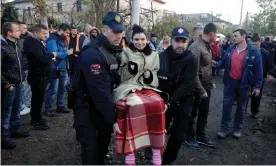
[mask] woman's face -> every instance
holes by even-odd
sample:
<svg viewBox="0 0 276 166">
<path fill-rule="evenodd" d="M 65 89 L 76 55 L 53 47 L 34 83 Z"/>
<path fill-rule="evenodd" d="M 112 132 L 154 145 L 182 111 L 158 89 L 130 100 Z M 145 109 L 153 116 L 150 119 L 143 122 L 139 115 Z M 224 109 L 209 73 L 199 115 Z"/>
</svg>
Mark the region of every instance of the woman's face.
<svg viewBox="0 0 276 166">
<path fill-rule="evenodd" d="M 97 37 L 98 33 L 97 34 L 97 30 L 92 30 L 91 33 L 94 37 Z"/>
<path fill-rule="evenodd" d="M 143 50 L 146 46 L 147 42 L 146 35 L 143 33 L 137 33 L 139 34 L 135 34 L 133 37 L 133 43 L 136 49 L 137 48 L 139 50 Z"/>
</svg>

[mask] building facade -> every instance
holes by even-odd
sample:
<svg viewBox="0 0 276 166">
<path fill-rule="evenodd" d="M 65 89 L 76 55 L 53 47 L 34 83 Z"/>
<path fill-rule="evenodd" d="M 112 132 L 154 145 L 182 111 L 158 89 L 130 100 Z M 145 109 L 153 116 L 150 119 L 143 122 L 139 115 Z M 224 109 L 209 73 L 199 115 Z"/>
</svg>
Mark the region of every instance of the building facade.
<svg viewBox="0 0 276 166">
<path fill-rule="evenodd" d="M 179 17 L 179 22 L 181 23 L 186 22 L 190 22 L 194 25 L 200 26 L 204 27 L 207 24 L 211 22 L 212 22 L 218 26 L 219 28 L 224 29 L 232 29 L 233 25 L 232 23 L 225 21 L 209 13 L 200 13 L 198 14 L 180 14 Z"/>
</svg>

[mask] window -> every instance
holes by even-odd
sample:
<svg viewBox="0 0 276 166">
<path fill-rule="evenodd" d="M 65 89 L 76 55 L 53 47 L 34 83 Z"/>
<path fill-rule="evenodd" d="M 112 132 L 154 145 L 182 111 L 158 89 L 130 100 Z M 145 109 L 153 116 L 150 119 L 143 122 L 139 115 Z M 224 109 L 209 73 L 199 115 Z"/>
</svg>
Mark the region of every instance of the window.
<svg viewBox="0 0 276 166">
<path fill-rule="evenodd" d="M 60 13 L 62 10 L 62 3 L 60 2 L 61 3 L 57 3 L 57 9 Z"/>
<path fill-rule="evenodd" d="M 77 12 L 81 12 L 82 11 L 82 7 L 81 0 L 77 0 L 76 4 L 77 8 Z"/>
</svg>

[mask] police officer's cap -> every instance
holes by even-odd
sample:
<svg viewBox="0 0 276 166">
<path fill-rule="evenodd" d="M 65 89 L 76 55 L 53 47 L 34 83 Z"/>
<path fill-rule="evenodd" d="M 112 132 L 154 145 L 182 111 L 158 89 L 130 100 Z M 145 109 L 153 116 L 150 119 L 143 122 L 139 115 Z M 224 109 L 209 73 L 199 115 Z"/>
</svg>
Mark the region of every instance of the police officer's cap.
<svg viewBox="0 0 276 166">
<path fill-rule="evenodd" d="M 172 35 L 171 38 L 174 39 L 178 38 L 189 39 L 189 31 L 184 27 L 177 27 L 172 31 Z"/>
<path fill-rule="evenodd" d="M 106 25 L 112 29 L 112 31 L 117 32 L 121 31 L 125 31 L 126 29 L 124 25 L 123 24 L 124 21 L 121 15 L 115 12 L 111 11 L 107 13 L 108 14 L 103 17 L 103 25 Z"/>
</svg>

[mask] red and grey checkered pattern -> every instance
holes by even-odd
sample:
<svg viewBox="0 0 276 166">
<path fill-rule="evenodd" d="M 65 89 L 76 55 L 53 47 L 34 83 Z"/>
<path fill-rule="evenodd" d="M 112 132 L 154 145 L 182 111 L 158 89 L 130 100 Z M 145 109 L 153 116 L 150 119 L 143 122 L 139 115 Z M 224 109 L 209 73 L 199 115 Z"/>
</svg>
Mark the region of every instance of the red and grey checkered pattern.
<svg viewBox="0 0 276 166">
<path fill-rule="evenodd" d="M 164 112 L 165 108 L 165 104 L 161 97 L 157 93 L 152 90 L 142 90 L 130 94 L 126 97 L 116 103 L 117 109 L 118 118 L 117 119 L 119 127 L 123 134 L 116 134 L 116 150 L 118 154 L 129 154 L 133 153 L 142 148 L 147 147 L 151 147 L 157 149 L 163 149 L 165 142 L 165 116 Z"/>
</svg>

